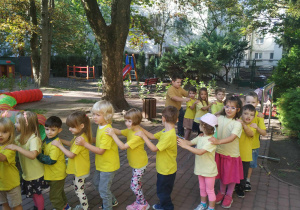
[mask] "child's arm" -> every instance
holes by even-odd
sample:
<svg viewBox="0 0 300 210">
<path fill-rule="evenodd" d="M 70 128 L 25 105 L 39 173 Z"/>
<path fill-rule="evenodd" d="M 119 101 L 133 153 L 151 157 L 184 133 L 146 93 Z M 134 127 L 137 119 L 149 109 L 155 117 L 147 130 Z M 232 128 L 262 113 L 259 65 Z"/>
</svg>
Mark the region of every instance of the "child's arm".
<svg viewBox="0 0 300 210">
<path fill-rule="evenodd" d="M 256 123 L 252 123 L 250 126 L 256 129 L 259 134 L 263 136 L 266 136 L 267 133 L 266 130 L 260 128 Z"/>
<path fill-rule="evenodd" d="M 184 98 L 177 96 L 173 96 L 172 95 L 171 100 L 179 102 L 186 102 L 190 101 L 190 98 Z"/>
<path fill-rule="evenodd" d="M 208 110 L 209 110 L 209 109 L 213 104 L 214 103 L 210 103 L 206 106 L 201 107 L 201 110 L 205 111 Z"/>
<path fill-rule="evenodd" d="M 242 120 L 238 119 L 237 122 L 238 120 L 241 124 L 244 130 L 245 134 L 249 137 L 253 137 L 254 136 L 254 132 L 246 125 L 248 124 L 245 124 Z M 254 122 L 253 124 L 255 124 Z"/>
<path fill-rule="evenodd" d="M 7 161 L 7 157 L 4 155 L 0 153 L 0 162 L 2 162 Z"/>
<path fill-rule="evenodd" d="M 197 100 L 190 106 L 190 109 L 194 110 L 196 108 L 196 104 L 200 102 L 201 101 Z"/>
<path fill-rule="evenodd" d="M 212 137 L 208 139 L 212 144 L 217 145 L 222 144 L 226 144 L 231 142 L 234 141 L 237 136 L 238 135 L 233 134 L 232 133 L 229 137 L 219 140 L 214 137 Z"/>
<path fill-rule="evenodd" d="M 148 138 L 153 140 L 156 139 L 154 135 L 154 134 L 151 133 L 146 130 L 140 126 L 139 127 L 142 131 Z"/>
<path fill-rule="evenodd" d="M 125 150 L 129 148 L 129 146 L 126 142 L 125 144 L 119 139 L 114 131 L 117 130 L 120 132 L 121 135 L 121 131 L 117 129 L 113 128 L 107 128 L 106 131 L 109 136 L 111 136 L 121 150 Z"/>
<path fill-rule="evenodd" d="M 57 147 L 69 158 L 73 159 L 73 158 L 77 155 L 67 149 L 61 144 L 60 140 L 53 140 L 51 144 Z"/>
<path fill-rule="evenodd" d="M 57 162 L 56 160 L 52 160 L 50 156 L 48 155 L 44 155 L 43 152 L 41 153 L 37 156 L 37 159 L 42 163 L 48 165 L 52 165 L 56 163 Z"/>
<path fill-rule="evenodd" d="M 203 149 L 198 149 L 190 146 L 193 144 L 189 141 L 178 138 L 177 139 L 178 145 L 184 149 L 185 149 L 197 155 L 202 155 L 206 153 L 207 151 Z"/>
<path fill-rule="evenodd" d="M 72 143 L 71 145 L 71 141 L 65 140 L 60 138 L 61 143 L 64 145 L 71 147 Z"/>
<path fill-rule="evenodd" d="M 11 149 L 9 150 L 17 151 L 26 157 L 32 160 L 36 158 L 38 154 L 38 151 L 36 150 L 30 151 L 23 149 L 23 148 L 13 144 L 9 144 L 11 145 L 8 145 L 4 148 L 7 149 Z"/>
<path fill-rule="evenodd" d="M 83 137 L 80 136 L 75 139 L 75 144 L 78 145 L 83 146 L 92 152 L 99 155 L 103 155 L 105 151 L 105 149 L 102 149 L 92 145 L 89 143 L 85 141 Z"/>
<path fill-rule="evenodd" d="M 114 133 L 117 135 L 122 135 L 121 130 L 114 128 L 113 129 Z"/>
<path fill-rule="evenodd" d="M 157 146 L 153 144 L 148 138 L 146 134 L 142 131 L 137 131 L 139 132 L 135 133 L 135 135 L 140 136 L 142 139 L 143 137 L 143 139 L 148 147 L 152 152 L 156 152 L 160 150 L 156 147 Z M 155 140 L 155 137 L 154 138 Z"/>
</svg>

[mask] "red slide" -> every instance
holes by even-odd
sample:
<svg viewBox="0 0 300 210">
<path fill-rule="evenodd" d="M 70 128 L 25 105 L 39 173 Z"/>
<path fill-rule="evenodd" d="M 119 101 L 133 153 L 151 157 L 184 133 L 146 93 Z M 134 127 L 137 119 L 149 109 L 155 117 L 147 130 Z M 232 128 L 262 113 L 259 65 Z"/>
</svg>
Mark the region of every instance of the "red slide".
<svg viewBox="0 0 300 210">
<path fill-rule="evenodd" d="M 132 70 L 132 66 L 129 64 L 125 66 L 123 70 L 123 80 L 125 78 L 128 73 Z"/>
</svg>

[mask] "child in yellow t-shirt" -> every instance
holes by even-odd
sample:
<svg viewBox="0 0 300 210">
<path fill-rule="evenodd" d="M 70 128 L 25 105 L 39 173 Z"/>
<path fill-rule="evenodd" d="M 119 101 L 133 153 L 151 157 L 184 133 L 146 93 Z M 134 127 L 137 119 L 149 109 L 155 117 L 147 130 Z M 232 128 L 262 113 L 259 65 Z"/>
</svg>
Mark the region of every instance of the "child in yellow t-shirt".
<svg viewBox="0 0 300 210">
<path fill-rule="evenodd" d="M 130 187 L 136 196 L 136 201 L 132 204 L 127 206 L 126 210 L 144 209 L 148 209 L 151 207 L 145 199 L 142 189 L 142 185 L 141 181 L 143 176 L 145 173 L 148 162 L 147 152 L 145 151 L 144 146 L 145 142 L 140 136 L 134 135 L 141 129 L 140 124 L 142 120 L 142 113 L 138 109 L 132 108 L 126 112 L 124 116 L 127 129 L 121 130 L 109 128 L 106 130 L 108 133 L 114 140 L 119 147 L 119 148 L 123 150 L 127 150 L 127 157 L 129 164 L 132 168 L 132 175 Z M 122 135 L 127 137 L 127 142 L 124 144 L 116 135 Z"/>
<path fill-rule="evenodd" d="M 266 129 L 264 122 L 264 116 L 263 114 L 256 111 L 255 116 L 251 123 L 255 123 L 257 125 L 255 128 L 257 132 L 255 134 L 253 139 L 252 148 L 252 156 L 253 160 L 250 163 L 250 167 L 248 173 L 245 189 L 245 191 L 251 191 L 251 187 L 250 180 L 252 173 L 253 168 L 256 168 L 257 166 L 257 161 L 259 152 L 260 144 L 260 135 L 264 136 L 267 134 Z M 249 92 L 245 97 L 245 105 L 248 104 L 252 104 L 256 108 L 259 102 L 258 99 L 258 95 L 254 92 Z"/>
<path fill-rule="evenodd" d="M 177 147 L 175 125 L 177 121 L 178 117 L 178 111 L 176 107 L 172 106 L 166 106 L 162 112 L 162 122 L 165 128 L 161 131 L 157 133 L 153 134 L 143 129 L 135 134 L 143 138 L 146 144 L 152 152 L 157 152 L 156 158 L 157 180 L 157 195 L 161 203 L 153 205 L 153 209 L 175 209 L 171 199 L 171 193 L 173 188 L 176 175 L 177 167 L 176 156 L 177 158 Z M 158 144 L 154 145 L 148 138 L 153 139 L 158 139 Z"/>
<path fill-rule="evenodd" d="M 44 179 L 47 180 L 50 187 L 49 197 L 51 202 L 54 209 L 64 209 L 68 207 L 67 199 L 65 193 L 64 189 L 65 179 L 67 175 L 66 172 L 66 167 L 64 153 L 57 147 L 51 144 L 52 141 L 59 139 L 58 135 L 62 130 L 62 122 L 60 118 L 55 116 L 51 116 L 46 120 L 45 124 L 45 128 L 46 138 L 43 140 L 42 151 L 37 157 L 40 162 L 44 164 Z"/>
<path fill-rule="evenodd" d="M 212 106 L 212 103 L 209 103 L 208 100 L 208 93 L 207 88 L 201 88 L 199 92 L 198 100 L 199 100 L 197 104 L 196 105 L 196 113 L 194 119 L 194 129 L 198 131 L 198 134 L 200 134 L 199 123 L 200 121 L 197 119 L 208 113 L 209 108 Z"/>
<path fill-rule="evenodd" d="M 217 116 L 220 115 L 224 108 L 224 105 L 223 100 L 225 96 L 225 89 L 223 88 L 216 88 L 215 91 L 215 96 L 217 100 L 217 101 L 212 104 L 211 109 L 211 113 Z"/>
<path fill-rule="evenodd" d="M 241 123 L 243 128 L 241 136 L 239 141 L 240 155 L 242 161 L 243 167 L 244 179 L 239 182 L 241 183 L 236 185 L 236 192 L 238 196 L 239 197 L 243 198 L 245 195 L 244 190 L 245 192 L 246 177 L 247 179 L 248 171 L 249 167 L 252 160 L 252 144 L 254 136 L 256 132 L 255 126 L 256 127 L 258 126 L 254 123 L 251 123 L 255 116 L 256 111 L 254 106 L 250 104 L 246 104 L 248 105 L 243 106 L 241 119 L 237 120 Z"/>
<path fill-rule="evenodd" d="M 14 150 L 5 149 L 6 145 L 12 144 L 14 141 L 15 133 L 15 129 L 13 124 L 9 118 L 0 118 L 0 203 L 3 209 L 7 209 L 22 210 L 22 203 L 21 190 L 20 185 L 19 172 L 16 166 L 16 160 L 15 162 L 16 153 Z"/>
<path fill-rule="evenodd" d="M 116 172 L 120 167 L 120 162 L 119 158 L 118 147 L 113 138 L 106 133 L 106 128 L 112 128 L 111 124 L 112 122 L 114 111 L 112 104 L 109 101 L 102 100 L 95 103 L 92 108 L 93 118 L 94 121 L 98 126 L 96 137 L 96 144 L 95 146 L 83 140 L 83 138 L 76 138 L 76 144 L 83 146 L 95 154 L 95 163 L 96 169 L 93 180 L 95 186 L 98 190 L 103 201 L 102 208 L 105 209 L 112 209 L 112 206 L 116 206 L 118 203 L 114 195 L 112 194 L 111 189 L 112 181 L 114 177 Z"/>
<path fill-rule="evenodd" d="M 88 204 L 88 200 L 86 195 L 84 191 L 84 187 L 85 179 L 89 176 L 90 172 L 90 161 L 89 150 L 82 146 L 75 144 L 75 139 L 78 137 L 82 137 L 85 142 L 90 142 L 92 137 L 90 121 L 85 112 L 81 111 L 76 111 L 67 117 L 66 123 L 74 137 L 72 141 L 62 140 L 54 140 L 51 144 L 57 147 L 69 158 L 66 171 L 67 174 L 74 174 L 74 178 L 73 183 L 75 192 L 80 201 L 80 205 L 79 205 L 74 208 L 80 209 L 87 210 L 89 205 Z M 71 150 L 67 150 L 61 143 L 61 142 L 65 145 L 69 146 Z"/>
<path fill-rule="evenodd" d="M 195 87 L 191 87 L 188 92 L 188 93 L 190 100 L 191 101 L 186 102 L 186 111 L 184 116 L 183 125 L 184 129 L 185 127 L 185 131 L 184 138 L 188 140 L 191 133 L 193 126 L 194 119 L 196 111 L 196 105 L 199 101 L 200 100 L 196 100 L 195 97 L 197 91 Z"/>
</svg>

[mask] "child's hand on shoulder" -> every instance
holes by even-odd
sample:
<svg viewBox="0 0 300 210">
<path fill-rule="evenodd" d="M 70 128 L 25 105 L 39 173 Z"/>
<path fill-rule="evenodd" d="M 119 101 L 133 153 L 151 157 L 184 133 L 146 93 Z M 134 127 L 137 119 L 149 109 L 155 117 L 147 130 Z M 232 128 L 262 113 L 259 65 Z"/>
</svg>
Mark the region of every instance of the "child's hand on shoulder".
<svg viewBox="0 0 300 210">
<path fill-rule="evenodd" d="M 11 144 L 7 145 L 4 149 L 7 149 L 15 151 L 17 150 L 18 146 L 13 144 Z"/>
<path fill-rule="evenodd" d="M 115 135 L 115 133 L 113 129 L 114 128 L 108 128 L 105 130 L 108 135 L 111 136 Z"/>
<path fill-rule="evenodd" d="M 57 147 L 59 147 L 61 145 L 61 141 L 59 140 L 54 140 L 50 143 L 53 145 Z"/>
<path fill-rule="evenodd" d="M 257 117 L 262 118 L 264 118 L 264 114 L 263 114 L 260 112 L 259 111 Z"/>
<path fill-rule="evenodd" d="M 241 122 L 239 123 L 243 124 L 243 121 L 240 119 L 236 119 L 236 121 Z"/>
<path fill-rule="evenodd" d="M 183 98 L 184 102 L 187 102 L 191 100 L 190 98 Z"/>
<path fill-rule="evenodd" d="M 199 100 L 197 100 L 193 103 L 196 104 L 197 104 L 201 101 Z"/>
<path fill-rule="evenodd" d="M 219 145 L 220 144 L 219 140 L 214 137 L 212 137 L 208 139 L 209 142 L 210 140 L 211 144 L 215 145 Z"/>
<path fill-rule="evenodd" d="M 75 144 L 80 146 L 84 146 L 85 142 L 86 142 L 82 136 L 78 136 L 75 140 Z"/>
<path fill-rule="evenodd" d="M 137 132 L 136 131 L 135 135 L 140 137 L 143 138 L 145 137 L 145 135 L 143 131 L 141 130 Z"/>
<path fill-rule="evenodd" d="M 179 146 L 185 149 L 188 145 L 186 141 L 187 141 L 187 140 L 179 138 L 177 138 L 177 142 Z"/>
<path fill-rule="evenodd" d="M 258 128 L 257 124 L 256 123 L 252 123 L 250 126 L 256 129 Z"/>
</svg>

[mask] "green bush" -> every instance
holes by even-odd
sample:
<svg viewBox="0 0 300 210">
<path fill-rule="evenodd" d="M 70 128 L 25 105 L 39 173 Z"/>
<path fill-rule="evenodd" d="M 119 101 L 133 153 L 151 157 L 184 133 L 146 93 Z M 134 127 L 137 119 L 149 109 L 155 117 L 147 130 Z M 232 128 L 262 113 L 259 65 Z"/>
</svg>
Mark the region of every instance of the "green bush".
<svg viewBox="0 0 300 210">
<path fill-rule="evenodd" d="M 299 107 L 300 101 L 300 87 L 295 88 L 297 89 L 290 89 L 284 93 L 282 95 L 279 99 L 278 97 L 277 103 L 279 114 L 279 119 L 282 124 L 286 130 L 289 136 L 297 136 L 299 140 L 300 138 L 300 111 Z"/>
</svg>

